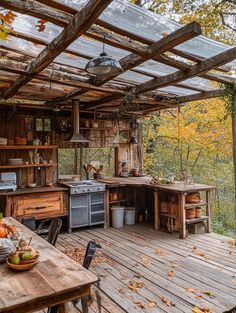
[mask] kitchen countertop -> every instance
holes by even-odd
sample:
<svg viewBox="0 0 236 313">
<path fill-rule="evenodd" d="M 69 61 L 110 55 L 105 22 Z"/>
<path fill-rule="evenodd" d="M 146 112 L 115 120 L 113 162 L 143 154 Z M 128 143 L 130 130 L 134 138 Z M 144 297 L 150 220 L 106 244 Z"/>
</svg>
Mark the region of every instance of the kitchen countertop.
<svg viewBox="0 0 236 313">
<path fill-rule="evenodd" d="M 5 191 L 7 190 L 0 191 L 0 196 L 4 196 L 19 195 L 23 194 L 40 193 L 45 192 L 62 191 L 66 191 L 69 189 L 62 187 L 58 186 L 55 186 L 51 187 L 40 187 L 28 188 L 24 188 L 16 189 L 16 191 Z"/>
<path fill-rule="evenodd" d="M 139 187 L 143 186 L 155 189 L 183 193 L 187 192 L 191 192 L 205 190 L 211 190 L 215 189 L 215 187 L 211 185 L 201 184 L 196 183 L 192 184 L 185 184 L 184 182 L 176 181 L 176 183 L 172 185 L 168 184 L 162 185 L 156 185 L 150 184 L 152 177 L 148 176 L 143 176 L 145 177 L 126 177 L 128 178 L 120 177 L 106 177 L 98 181 L 105 183 L 108 187 L 131 186 L 134 186 Z"/>
</svg>

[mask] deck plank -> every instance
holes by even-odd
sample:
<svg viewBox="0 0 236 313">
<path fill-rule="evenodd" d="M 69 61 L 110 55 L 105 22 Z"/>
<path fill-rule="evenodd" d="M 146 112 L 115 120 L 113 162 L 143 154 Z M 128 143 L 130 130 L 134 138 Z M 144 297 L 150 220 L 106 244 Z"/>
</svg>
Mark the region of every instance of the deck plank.
<svg viewBox="0 0 236 313">
<path fill-rule="evenodd" d="M 88 240 L 95 240 L 102 245 L 102 252 L 110 261 L 99 263 L 95 268 L 91 267 L 91 271 L 100 276 L 100 282 L 93 287 L 92 292 L 93 301 L 90 305 L 89 313 L 137 313 L 141 312 L 154 313 L 178 313 L 191 312 L 193 307 L 208 307 L 212 313 L 220 313 L 233 307 L 236 303 L 235 297 L 236 291 L 236 277 L 235 248 L 228 244 L 229 238 L 213 234 L 191 235 L 185 240 L 178 239 L 175 235 L 154 231 L 150 226 L 136 225 L 119 229 L 109 228 L 105 229 L 100 228 L 75 231 L 71 234 L 64 233 L 59 236 L 57 247 L 63 252 L 69 249 L 86 247 Z M 145 284 L 135 292 L 127 287 L 136 281 Z M 169 306 L 161 300 L 161 296 L 171 300 L 176 306 Z M 186 292 L 189 287 L 198 290 L 194 293 Z M 210 291 L 213 296 L 209 297 L 204 291 Z M 195 250 L 203 252 L 204 256 L 198 255 Z M 154 302 L 156 307 L 148 306 Z M 168 275 L 172 270 L 174 275 Z M 158 249 L 158 253 L 154 252 Z"/>
</svg>

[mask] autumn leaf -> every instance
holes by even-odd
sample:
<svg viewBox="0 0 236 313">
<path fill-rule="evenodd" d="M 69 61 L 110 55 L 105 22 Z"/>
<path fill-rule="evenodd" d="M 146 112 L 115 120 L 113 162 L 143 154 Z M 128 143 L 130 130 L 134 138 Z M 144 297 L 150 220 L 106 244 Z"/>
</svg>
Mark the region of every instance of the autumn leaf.
<svg viewBox="0 0 236 313">
<path fill-rule="evenodd" d="M 172 268 L 177 268 L 178 266 L 178 264 L 174 264 L 173 263 Z"/>
<path fill-rule="evenodd" d="M 211 298 L 215 298 L 215 296 L 213 292 L 206 290 L 202 292 L 207 295 Z"/>
<path fill-rule="evenodd" d="M 144 308 L 145 305 L 144 304 L 142 301 L 135 300 L 132 302 L 140 308 Z"/>
<path fill-rule="evenodd" d="M 161 249 L 157 248 L 154 253 L 160 256 L 165 256 L 165 254 Z"/>
<path fill-rule="evenodd" d="M 193 288 L 189 287 L 191 288 L 186 288 L 185 291 L 191 293 L 196 293 L 197 291 L 197 289 Z"/>
<path fill-rule="evenodd" d="M 230 247 L 235 246 L 235 240 L 231 239 L 233 240 L 228 240 L 227 243 Z"/>
<path fill-rule="evenodd" d="M 117 288 L 117 291 L 120 293 L 124 293 L 124 290 L 121 288 Z"/>
<path fill-rule="evenodd" d="M 234 284 L 236 284 L 236 279 L 233 279 L 232 282 Z"/>
<path fill-rule="evenodd" d="M 0 25 L 0 40 L 6 40 L 8 36 L 9 32 L 9 29 L 4 26 L 5 25 Z"/>
<path fill-rule="evenodd" d="M 38 19 L 38 24 L 35 26 L 37 27 L 39 32 L 43 32 L 45 30 L 46 26 L 45 23 L 46 25 L 46 21 L 42 19 L 40 19 L 39 21 Z"/>
<path fill-rule="evenodd" d="M 196 295 L 198 296 L 195 296 L 196 301 L 197 300 L 201 300 L 203 297 L 200 295 Z"/>
<path fill-rule="evenodd" d="M 155 301 L 151 301 L 150 303 L 149 301 L 148 307 L 152 308 L 157 306 L 156 302 Z"/>
<path fill-rule="evenodd" d="M 165 297 L 162 296 L 161 299 L 161 301 L 167 305 L 168 306 L 175 306 L 175 303 Z"/>
<path fill-rule="evenodd" d="M 129 289 L 135 292 L 138 292 L 140 288 L 142 288 L 144 286 L 144 282 L 130 282 L 130 284 L 128 286 Z"/>
<path fill-rule="evenodd" d="M 0 19 L 1 19 L 3 23 L 9 24 L 13 24 L 12 23 L 15 19 L 17 15 L 12 12 L 13 11 L 9 11 L 5 14 L 0 14 Z"/>
<path fill-rule="evenodd" d="M 172 277 L 175 275 L 174 272 L 175 271 L 169 271 L 167 274 L 167 276 Z"/>
</svg>

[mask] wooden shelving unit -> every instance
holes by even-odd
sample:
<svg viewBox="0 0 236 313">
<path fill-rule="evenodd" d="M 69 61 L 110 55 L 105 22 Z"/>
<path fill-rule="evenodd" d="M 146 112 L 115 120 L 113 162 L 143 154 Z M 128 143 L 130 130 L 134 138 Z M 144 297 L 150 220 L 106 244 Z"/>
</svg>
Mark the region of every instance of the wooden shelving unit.
<svg viewBox="0 0 236 313">
<path fill-rule="evenodd" d="M 126 199 L 121 199 L 119 200 L 109 201 L 110 204 L 118 203 L 122 202 L 126 202 L 128 200 Z"/>
<path fill-rule="evenodd" d="M 209 219 L 209 217 L 207 216 L 202 216 L 198 218 L 188 219 L 186 219 L 186 224 L 192 224 L 201 222 Z"/>
<path fill-rule="evenodd" d="M 57 166 L 57 163 L 51 163 L 43 164 L 39 163 L 41 164 L 28 164 L 12 165 L 0 165 L 0 169 L 5 169 L 20 168 L 24 168 L 39 167 L 50 167 Z"/>
<path fill-rule="evenodd" d="M 0 150 L 27 150 L 44 149 L 55 149 L 58 147 L 55 145 L 11 145 L 1 146 L 0 144 Z"/>
<path fill-rule="evenodd" d="M 206 206 L 207 204 L 208 203 L 202 201 L 198 203 L 186 203 L 185 205 L 185 209 L 196 208 L 197 207 Z"/>
</svg>

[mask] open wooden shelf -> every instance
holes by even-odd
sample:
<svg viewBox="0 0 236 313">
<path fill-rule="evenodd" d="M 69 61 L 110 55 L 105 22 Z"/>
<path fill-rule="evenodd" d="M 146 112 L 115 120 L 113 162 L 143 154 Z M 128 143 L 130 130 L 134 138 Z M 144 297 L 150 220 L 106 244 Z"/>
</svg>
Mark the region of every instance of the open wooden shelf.
<svg viewBox="0 0 236 313">
<path fill-rule="evenodd" d="M 160 216 L 169 217 L 176 219 L 180 219 L 175 215 L 167 213 L 160 213 Z"/>
<path fill-rule="evenodd" d="M 57 163 L 48 163 L 46 164 L 31 164 L 25 165 L 27 164 L 11 165 L 2 165 L 1 164 L 0 169 L 5 169 L 20 168 L 24 168 L 39 167 L 50 167 L 57 166 Z"/>
<path fill-rule="evenodd" d="M 120 199 L 122 200 L 109 201 L 110 204 L 117 203 L 124 202 L 127 200 L 125 199 Z"/>
<path fill-rule="evenodd" d="M 185 205 L 185 209 L 193 208 L 202 206 L 206 206 L 206 202 L 200 201 L 202 202 L 196 203 L 186 203 Z"/>
<path fill-rule="evenodd" d="M 109 130 L 112 128 L 108 128 L 94 127 L 95 128 L 89 127 L 80 127 L 80 130 L 87 130 L 100 131 Z"/>
<path fill-rule="evenodd" d="M 188 219 L 186 219 L 186 224 L 191 224 L 196 223 L 207 220 L 210 218 L 207 216 L 202 216 L 198 218 Z"/>
<path fill-rule="evenodd" d="M 0 150 L 22 150 L 39 149 L 55 149 L 58 147 L 55 145 L 9 145 L 1 146 L 0 144 Z"/>
</svg>

